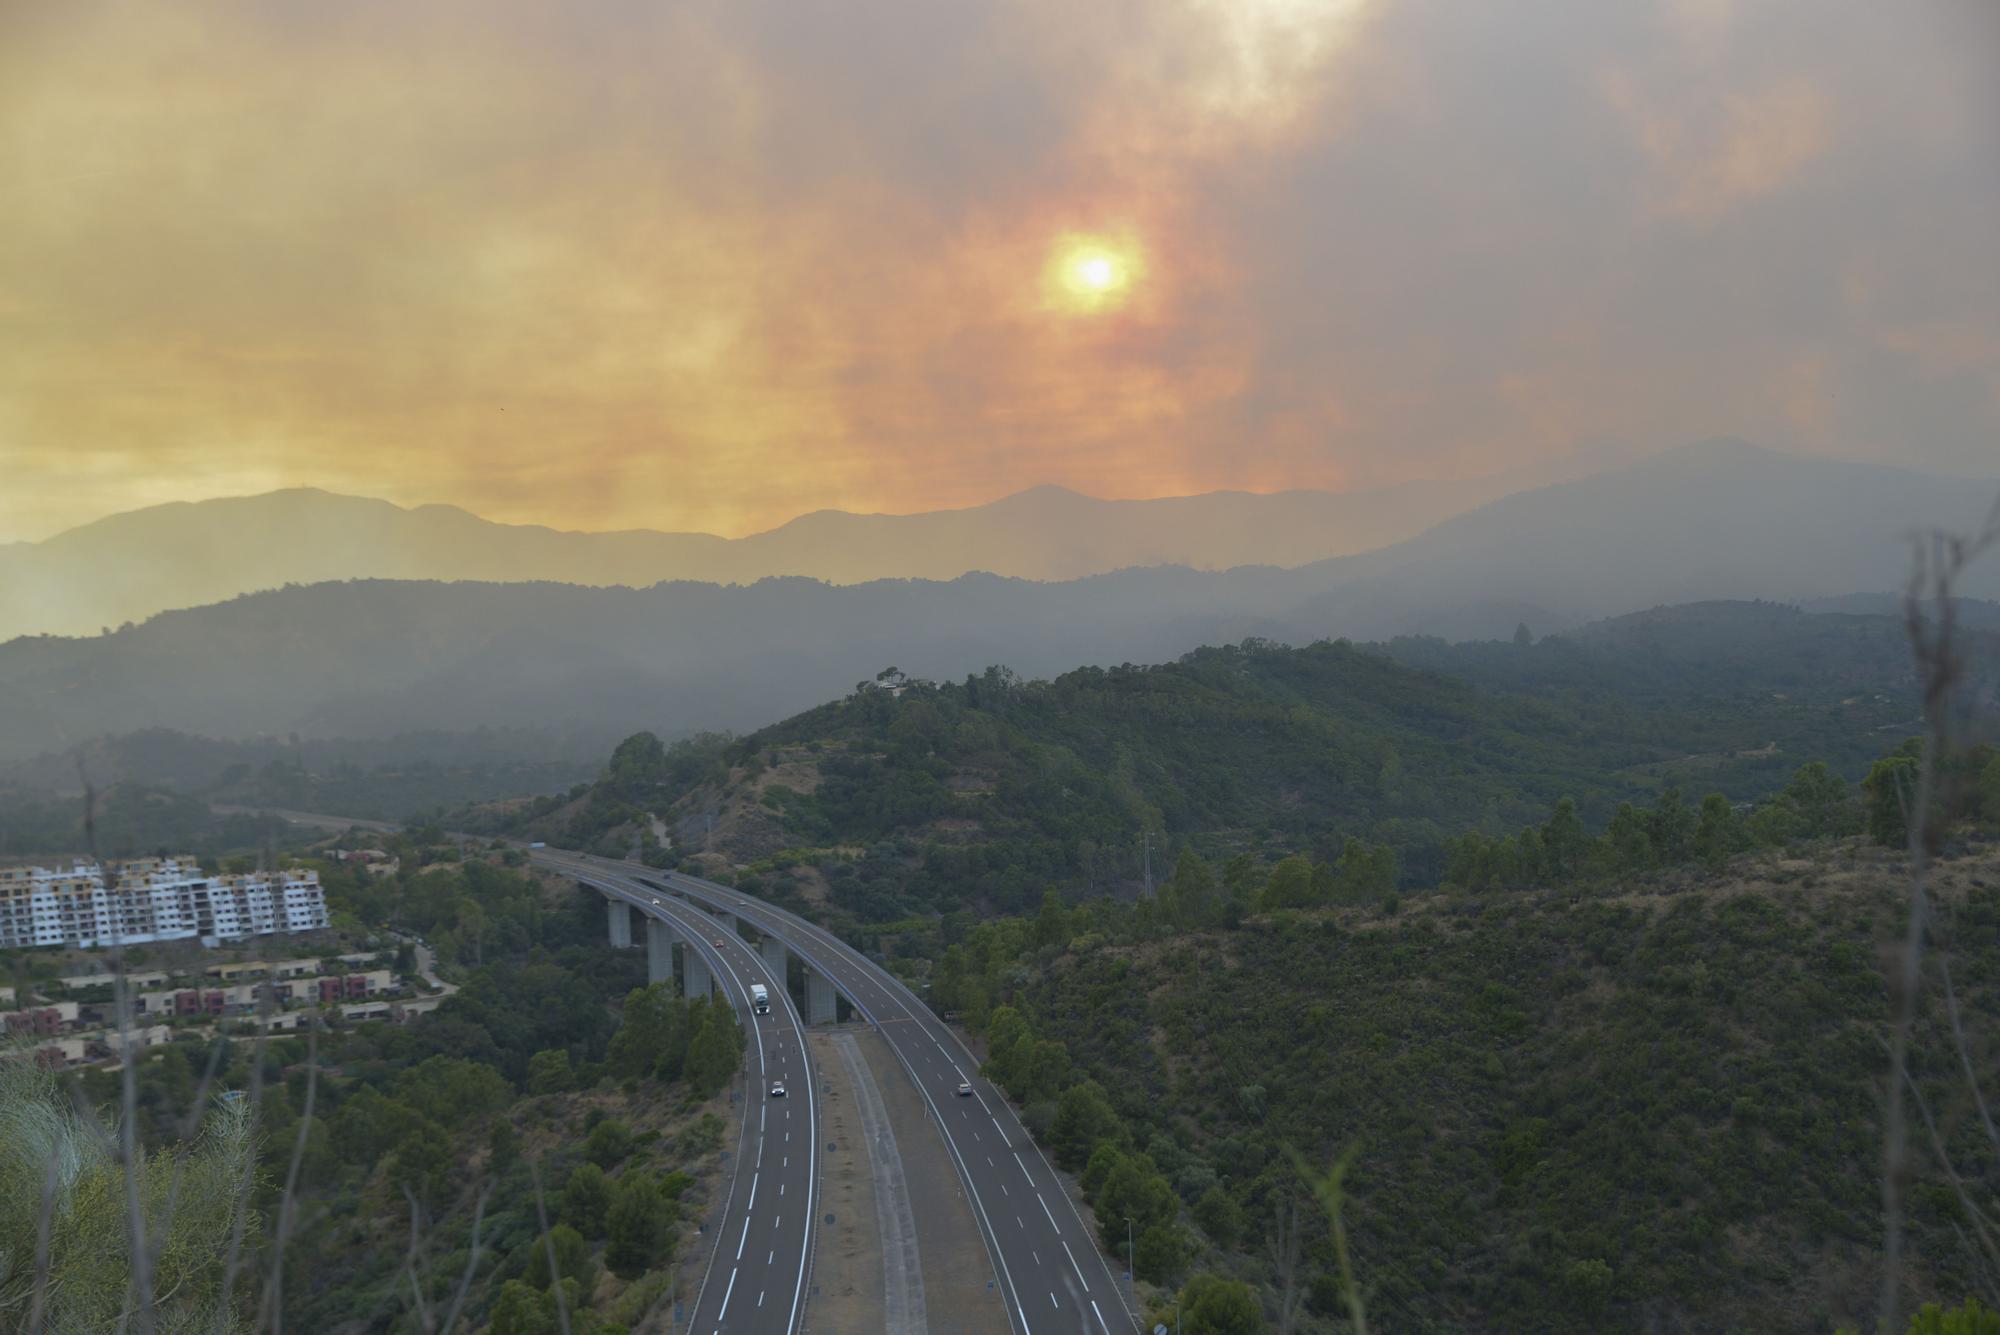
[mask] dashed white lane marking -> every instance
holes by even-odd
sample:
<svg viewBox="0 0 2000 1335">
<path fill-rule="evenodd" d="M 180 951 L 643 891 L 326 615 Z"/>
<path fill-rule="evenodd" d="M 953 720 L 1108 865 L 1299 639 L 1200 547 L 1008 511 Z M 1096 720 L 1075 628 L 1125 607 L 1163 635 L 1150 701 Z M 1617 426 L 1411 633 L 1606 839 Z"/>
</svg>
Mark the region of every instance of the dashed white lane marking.
<svg viewBox="0 0 2000 1335">
<path fill-rule="evenodd" d="M 746 1216 L 736 1255 L 736 1260 L 741 1260 L 749 1229 L 751 1222 L 750 1218 Z"/>
<path fill-rule="evenodd" d="M 723 1299 L 717 1315 L 719 1320 L 725 1315 L 737 1276 L 736 1268 L 732 1268 Z"/>
<path fill-rule="evenodd" d="M 1088 1282 L 1070 1250 L 1069 1245 L 1064 1241 L 1063 1247 L 1071 1262 L 1073 1268 L 1082 1282 L 1086 1293 L 1090 1291 Z"/>
<path fill-rule="evenodd" d="M 1037 1198 L 1041 1205 L 1052 1226 L 1060 1237 L 1061 1231 L 1060 1226 L 1057 1222 L 1042 1196 L 1037 1191 Z"/>
</svg>

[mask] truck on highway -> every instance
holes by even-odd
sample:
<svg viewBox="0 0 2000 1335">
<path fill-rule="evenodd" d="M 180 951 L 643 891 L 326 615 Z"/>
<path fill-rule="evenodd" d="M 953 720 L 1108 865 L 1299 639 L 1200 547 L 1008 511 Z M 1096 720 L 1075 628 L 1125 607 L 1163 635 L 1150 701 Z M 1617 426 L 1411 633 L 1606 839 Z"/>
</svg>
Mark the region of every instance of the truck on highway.
<svg viewBox="0 0 2000 1335">
<path fill-rule="evenodd" d="M 769 993 L 763 983 L 753 983 L 750 988 L 753 1010 L 760 1015 L 770 1013 Z"/>
</svg>

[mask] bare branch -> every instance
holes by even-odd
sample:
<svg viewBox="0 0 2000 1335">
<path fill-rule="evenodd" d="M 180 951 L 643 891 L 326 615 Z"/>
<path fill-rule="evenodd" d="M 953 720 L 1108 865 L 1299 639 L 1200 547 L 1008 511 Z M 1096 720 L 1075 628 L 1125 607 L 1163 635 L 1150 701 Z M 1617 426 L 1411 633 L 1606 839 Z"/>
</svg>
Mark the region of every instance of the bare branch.
<svg viewBox="0 0 2000 1335">
<path fill-rule="evenodd" d="M 1955 1047 L 1990 1143 L 2000 1154 L 2000 1130 L 1997 1130 L 1987 1107 L 1979 1081 L 1973 1069 L 1968 1045 L 1961 1023 L 1960 1014 L 1953 987 L 1947 955 L 1939 954 L 1939 963 Z"/>
<path fill-rule="evenodd" d="M 490 1180 L 484 1184 L 476 1202 L 470 1242 L 470 1251 L 465 1270 L 454 1294 L 453 1301 L 442 1326 L 445 1335 L 449 1335 L 469 1294 L 481 1253 L 481 1235 L 484 1209 L 493 1187 Z"/>
<path fill-rule="evenodd" d="M 307 1016 L 307 1082 L 299 1125 L 279 1206 L 278 1224 L 273 1242 L 272 1275 L 267 1283 L 264 1302 L 272 1335 L 278 1335 L 282 1327 L 282 1295 L 284 1258 L 295 1216 L 297 1183 L 314 1115 L 317 1086 L 317 1023 Z"/>
<path fill-rule="evenodd" d="M 545 1199 L 540 1177 L 538 1163 L 530 1163 L 530 1170 L 535 1193 L 537 1220 L 542 1233 L 545 1252 L 549 1269 L 551 1290 L 555 1295 L 559 1328 L 563 1335 L 571 1335 L 571 1326 L 567 1309 L 566 1298 L 563 1293 L 547 1217 Z"/>
<path fill-rule="evenodd" d="M 1929 915 L 1927 877 L 1935 833 L 1932 828 L 1939 768 L 1950 740 L 1952 695 L 1964 673 L 1958 648 L 1955 584 L 1967 565 L 2000 541 L 2000 501 L 1996 501 L 1979 530 L 1970 536 L 1934 531 L 1913 536 L 1911 573 L 1904 594 L 1904 622 L 1918 674 L 1925 727 L 1914 799 L 1909 804 L 1906 820 L 1910 886 L 1907 905 L 1908 922 L 1897 971 L 1895 1009 L 1890 1038 L 1890 1068 L 1883 1151 L 1884 1260 L 1877 1324 L 1883 1330 L 1897 1329 L 1904 1230 L 1902 1188 L 1907 1166 L 1907 1132 L 1904 1098 L 1910 1040 L 1919 998 L 1923 950 Z"/>
<path fill-rule="evenodd" d="M 2000 1264 L 2000 1246 L 1996 1246 L 1992 1230 L 1995 1226 L 1973 1201 L 1945 1148 L 1928 1106 L 1913 1078 L 1905 1071 L 1905 1078 L 1913 1101 L 1919 1109 L 1935 1155 L 1955 1190 L 1959 1200 L 1974 1228 L 1989 1260 Z"/>
<path fill-rule="evenodd" d="M 435 1330 L 422 1290 L 418 1274 L 418 1263 L 421 1253 L 422 1231 L 420 1225 L 420 1206 L 415 1196 L 406 1184 L 402 1189 L 410 1207 L 410 1247 L 405 1269 L 413 1293 L 416 1312 L 421 1329 L 427 1332 Z"/>
</svg>

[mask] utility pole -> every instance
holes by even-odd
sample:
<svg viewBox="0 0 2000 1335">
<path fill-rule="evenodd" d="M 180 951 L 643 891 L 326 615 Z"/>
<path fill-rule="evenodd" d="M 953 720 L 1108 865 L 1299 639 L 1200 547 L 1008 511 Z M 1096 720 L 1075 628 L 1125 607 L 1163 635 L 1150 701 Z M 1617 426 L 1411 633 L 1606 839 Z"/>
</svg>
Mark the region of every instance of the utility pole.
<svg viewBox="0 0 2000 1335">
<path fill-rule="evenodd" d="M 1148 827 L 1144 832 L 1144 874 L 1145 894 L 1148 899 L 1153 898 L 1153 883 L 1150 868 L 1150 828 Z"/>
</svg>

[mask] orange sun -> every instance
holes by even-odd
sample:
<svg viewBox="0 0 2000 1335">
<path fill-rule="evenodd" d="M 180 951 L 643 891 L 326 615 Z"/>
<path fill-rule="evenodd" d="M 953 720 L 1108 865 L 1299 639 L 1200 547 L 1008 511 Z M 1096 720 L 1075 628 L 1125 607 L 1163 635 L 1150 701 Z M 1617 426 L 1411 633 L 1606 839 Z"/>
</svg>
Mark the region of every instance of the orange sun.
<svg viewBox="0 0 2000 1335">
<path fill-rule="evenodd" d="M 1136 282 L 1142 277 L 1143 265 L 1138 247 L 1127 240 L 1071 233 L 1060 238 L 1053 248 L 1044 278 L 1045 300 L 1049 308 L 1070 314 L 1086 314 L 1115 309 L 1125 304 Z"/>
</svg>

